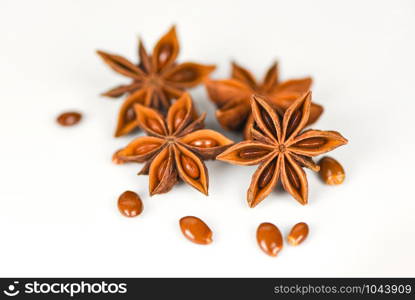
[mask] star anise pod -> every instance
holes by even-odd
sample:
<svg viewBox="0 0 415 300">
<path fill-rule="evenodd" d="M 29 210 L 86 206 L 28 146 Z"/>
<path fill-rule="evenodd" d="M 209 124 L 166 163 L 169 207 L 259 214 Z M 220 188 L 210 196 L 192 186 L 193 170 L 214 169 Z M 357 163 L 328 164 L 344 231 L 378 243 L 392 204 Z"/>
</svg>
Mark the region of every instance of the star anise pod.
<svg viewBox="0 0 415 300">
<path fill-rule="evenodd" d="M 139 63 L 135 64 L 123 57 L 105 52 L 101 51 L 97 51 L 106 64 L 118 73 L 131 79 L 131 83 L 118 86 L 102 94 L 109 97 L 119 97 L 126 93 L 131 95 L 125 101 L 121 107 L 118 117 L 118 122 L 115 134 L 116 137 L 124 135 L 136 128 L 134 105 L 137 103 L 165 112 L 171 106 L 171 100 L 180 97 L 184 90 L 195 86 L 201 83 L 206 76 L 214 70 L 215 66 L 211 65 L 205 65 L 189 62 L 178 64 L 175 61 L 179 52 L 179 44 L 174 25 L 168 33 L 163 36 L 155 46 L 151 55 L 148 54 L 141 40 L 139 40 L 139 47 L 138 51 L 139 59 Z"/>
<path fill-rule="evenodd" d="M 158 194 L 167 192 L 175 185 L 179 178 L 203 193 L 208 195 L 208 172 L 203 160 L 213 159 L 233 143 L 232 141 L 215 131 L 207 129 L 203 129 L 205 114 L 198 117 L 193 106 L 193 102 L 188 94 L 184 93 L 169 109 L 166 118 L 155 110 L 140 104 L 135 105 L 137 124 L 151 136 L 137 138 L 123 149 L 117 152 L 118 158 L 124 161 L 137 162 L 147 162 L 139 174 L 149 174 L 149 189 L 150 195 Z"/>
<path fill-rule="evenodd" d="M 262 82 L 260 84 L 248 70 L 232 62 L 232 72 L 231 79 L 217 80 L 209 80 L 205 83 L 210 99 L 217 105 L 216 117 L 223 128 L 236 131 L 243 129 L 245 139 L 250 139 L 250 127 L 252 126 L 253 120 L 251 113 L 250 97 L 254 94 L 262 95 L 266 97 L 268 102 L 275 108 L 286 109 L 301 95 L 309 91 L 313 80 L 309 77 L 279 82 L 278 66 L 275 62 L 268 70 Z M 307 126 L 317 121 L 323 111 L 323 107 L 312 102 L 310 116 Z"/>
<path fill-rule="evenodd" d="M 260 165 L 254 174 L 247 195 L 249 207 L 254 207 L 269 195 L 280 178 L 284 189 L 288 192 L 299 202 L 304 205 L 308 203 L 308 184 L 306 175 L 302 167 L 307 167 L 315 171 L 319 170 L 318 165 L 313 162 L 312 157 L 325 153 L 347 143 L 347 141 L 342 135 L 335 131 L 303 130 L 309 119 L 311 107 L 311 91 L 297 98 L 285 112 L 282 117 L 269 105 L 267 100 L 259 96 L 253 96 L 251 102 L 252 112 L 255 124 L 251 130 L 253 140 L 244 141 L 234 145 L 219 155 L 216 159 L 239 165 Z"/>
</svg>

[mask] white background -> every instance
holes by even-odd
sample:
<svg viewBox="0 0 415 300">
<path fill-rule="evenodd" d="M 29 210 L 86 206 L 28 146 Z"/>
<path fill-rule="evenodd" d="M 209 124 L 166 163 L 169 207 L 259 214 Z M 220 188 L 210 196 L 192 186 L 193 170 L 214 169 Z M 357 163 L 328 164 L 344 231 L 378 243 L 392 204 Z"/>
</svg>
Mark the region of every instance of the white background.
<svg viewBox="0 0 415 300">
<path fill-rule="evenodd" d="M 414 169 L 415 1 L 407 1 L 153 1 L 2 1 L 0 5 L 0 137 L 0 276 L 415 276 L 415 224 Z M 346 167 L 347 179 L 343 185 L 336 187 L 324 185 L 315 174 L 308 170 L 310 188 L 309 205 L 303 208 L 285 192 L 277 191 L 253 210 L 246 204 L 246 190 L 255 167 L 232 166 L 221 162 L 207 162 L 210 175 L 210 196 L 206 197 L 184 184 L 176 186 L 171 193 L 150 198 L 148 194 L 148 176 L 136 176 L 139 165 L 118 166 L 111 163 L 111 154 L 133 137 L 113 138 L 117 112 L 122 101 L 102 98 L 99 93 L 128 80 L 117 75 L 101 62 L 94 50 L 101 49 L 121 54 L 135 61 L 138 34 L 149 49 L 172 24 L 176 24 L 181 45 L 180 61 L 190 60 L 218 64 L 212 78 L 226 78 L 230 71 L 230 62 L 233 58 L 260 77 L 275 58 L 279 60 L 282 80 L 309 75 L 314 77 L 314 101 L 325 106 L 325 112 L 314 128 L 340 131 L 351 143 L 330 153 Z M 258 223 L 272 221 L 286 234 L 293 224 L 303 220 L 310 224 L 311 232 L 308 240 L 297 248 L 286 246 L 276 259 L 264 255 L 256 245 L 255 233 Z M 181 234 L 177 221 L 185 215 L 195 215 L 203 219 L 214 231 L 214 243 L 208 246 L 191 244 Z M 127 219 L 119 214 L 116 204 L 118 196 L 127 189 L 137 191 L 144 201 L 144 213 L 137 218 Z M 191 91 L 200 111 L 208 111 L 208 127 L 221 130 L 214 117 L 214 110 L 202 86 Z M 75 128 L 63 128 L 55 125 L 55 118 L 60 112 L 75 108 L 84 113 L 84 120 Z M 224 133 L 235 140 L 240 136 Z"/>
</svg>

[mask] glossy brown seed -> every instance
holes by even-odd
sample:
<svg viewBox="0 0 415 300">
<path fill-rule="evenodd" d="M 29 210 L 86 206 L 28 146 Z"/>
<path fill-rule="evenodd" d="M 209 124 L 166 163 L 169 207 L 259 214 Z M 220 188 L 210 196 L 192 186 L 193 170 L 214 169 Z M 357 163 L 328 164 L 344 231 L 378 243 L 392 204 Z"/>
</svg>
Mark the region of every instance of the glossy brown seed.
<svg viewBox="0 0 415 300">
<path fill-rule="evenodd" d="M 127 217 L 133 217 L 137 216 L 141 213 L 143 209 L 143 205 L 140 197 L 134 192 L 130 191 L 127 191 L 120 195 L 120 196 L 118 200 L 118 208 L 121 214 Z"/>
<path fill-rule="evenodd" d="M 315 138 L 311 138 L 305 139 L 295 144 L 294 146 L 296 146 L 304 148 L 309 148 L 313 149 L 318 148 L 326 144 L 327 142 L 327 140 L 325 138 L 321 137 L 313 137 Z"/>
<path fill-rule="evenodd" d="M 287 127 L 286 137 L 289 137 L 294 130 L 299 124 L 301 120 L 302 113 L 301 110 L 295 110 L 293 113 L 292 118 L 291 116 L 290 121 Z"/>
<path fill-rule="evenodd" d="M 240 158 L 250 160 L 265 156 L 265 155 L 269 153 L 269 151 L 263 149 L 257 148 L 251 147 L 253 148 L 249 148 L 243 149 L 239 152 L 239 156 Z"/>
<path fill-rule="evenodd" d="M 181 157 L 181 163 L 184 170 L 187 175 L 194 179 L 195 179 L 199 178 L 200 174 L 199 168 L 192 158 L 182 154 Z"/>
<path fill-rule="evenodd" d="M 163 177 L 163 176 L 168 164 L 168 160 L 165 160 L 159 165 L 157 173 L 157 177 L 158 181 L 161 181 Z"/>
<path fill-rule="evenodd" d="M 319 172 L 320 176 L 324 182 L 330 185 L 337 185 L 343 183 L 345 178 L 345 172 L 342 166 L 338 161 L 333 158 L 327 156 L 322 158 L 319 162 L 320 170 Z"/>
<path fill-rule="evenodd" d="M 299 190 L 300 188 L 300 181 L 296 174 L 296 173 L 292 167 L 289 163 L 286 163 L 286 171 L 288 178 L 290 182 L 294 187 L 295 189 Z"/>
<path fill-rule="evenodd" d="M 182 123 L 186 115 L 186 111 L 185 109 L 181 109 L 177 111 L 174 118 L 174 122 L 173 126 L 175 132 L 176 131 Z"/>
<path fill-rule="evenodd" d="M 269 164 L 265 169 L 258 180 L 258 187 L 261 189 L 265 187 L 271 180 L 275 170 L 275 164 L 273 163 L 271 164 Z"/>
<path fill-rule="evenodd" d="M 267 254 L 271 256 L 276 256 L 283 247 L 283 240 L 282 235 L 279 229 L 274 224 L 270 223 L 263 223 L 259 225 L 256 235 L 259 247 Z"/>
<path fill-rule="evenodd" d="M 216 140 L 208 138 L 203 138 L 205 139 L 198 139 L 191 142 L 190 145 L 201 148 L 210 148 L 218 146 L 218 142 Z"/>
<path fill-rule="evenodd" d="M 61 126 L 72 126 L 76 124 L 82 119 L 82 115 L 80 113 L 76 112 L 66 112 L 59 115 L 56 120 Z"/>
<path fill-rule="evenodd" d="M 147 125 L 150 129 L 159 134 L 163 134 L 164 132 L 162 125 L 160 124 L 158 120 L 152 118 L 148 118 L 146 122 Z"/>
<path fill-rule="evenodd" d="M 200 219 L 196 217 L 192 216 L 188 216 L 180 219 L 179 223 L 182 232 L 185 237 L 191 241 L 195 243 L 204 245 L 212 243 L 212 232 L 210 228 Z"/>
<path fill-rule="evenodd" d="M 159 147 L 160 145 L 161 144 L 153 143 L 145 143 L 147 144 L 142 144 L 138 146 L 138 147 L 134 149 L 134 155 L 141 155 L 146 154 Z"/>
<path fill-rule="evenodd" d="M 303 242 L 307 237 L 309 233 L 309 228 L 307 224 L 303 222 L 300 222 L 293 226 L 287 238 L 289 244 L 293 246 L 296 246 Z"/>
<path fill-rule="evenodd" d="M 267 127 L 271 132 L 272 134 L 276 134 L 274 127 L 274 126 L 273 122 L 271 118 L 265 110 L 261 110 L 261 115 L 263 120 Z"/>
</svg>

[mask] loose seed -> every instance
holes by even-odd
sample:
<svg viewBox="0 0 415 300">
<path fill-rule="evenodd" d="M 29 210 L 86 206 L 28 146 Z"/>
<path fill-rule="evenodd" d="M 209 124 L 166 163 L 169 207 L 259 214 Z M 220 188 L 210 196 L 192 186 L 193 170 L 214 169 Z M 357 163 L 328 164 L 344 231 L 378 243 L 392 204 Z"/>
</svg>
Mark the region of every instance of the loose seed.
<svg viewBox="0 0 415 300">
<path fill-rule="evenodd" d="M 181 163 L 186 174 L 192 178 L 195 179 L 199 178 L 200 174 L 199 168 L 192 158 L 182 154 L 181 157 Z"/>
<path fill-rule="evenodd" d="M 307 237 L 309 233 L 309 228 L 307 224 L 303 222 L 301 222 L 294 225 L 289 234 L 287 239 L 289 244 L 293 246 L 296 246 L 302 243 Z"/>
<path fill-rule="evenodd" d="M 58 116 L 56 120 L 62 126 L 72 126 L 76 124 L 82 119 L 82 115 L 80 113 L 76 112 L 65 112 Z"/>
<path fill-rule="evenodd" d="M 320 170 L 319 172 L 320 176 L 325 183 L 331 185 L 338 185 L 343 183 L 345 178 L 345 172 L 341 164 L 336 160 L 330 157 L 326 157 L 328 156 L 322 158 L 319 162 Z"/>
<path fill-rule="evenodd" d="M 127 217 L 133 217 L 137 216 L 141 213 L 143 209 L 143 205 L 140 197 L 134 192 L 130 191 L 127 191 L 120 195 L 120 196 L 118 200 L 118 207 L 121 214 Z"/>
<path fill-rule="evenodd" d="M 283 247 L 283 240 L 282 235 L 279 229 L 274 224 L 270 223 L 263 223 L 259 225 L 256 235 L 259 247 L 267 254 L 275 257 Z"/>
<path fill-rule="evenodd" d="M 218 143 L 216 140 L 208 138 L 203 138 L 205 139 L 198 139 L 191 142 L 190 145 L 201 148 L 210 148 L 215 147 L 219 144 Z"/>
<path fill-rule="evenodd" d="M 191 241 L 195 243 L 204 245 L 212 243 L 212 232 L 210 228 L 200 219 L 196 217 L 192 216 L 188 216 L 180 219 L 179 223 L 182 232 L 185 237 Z"/>
</svg>

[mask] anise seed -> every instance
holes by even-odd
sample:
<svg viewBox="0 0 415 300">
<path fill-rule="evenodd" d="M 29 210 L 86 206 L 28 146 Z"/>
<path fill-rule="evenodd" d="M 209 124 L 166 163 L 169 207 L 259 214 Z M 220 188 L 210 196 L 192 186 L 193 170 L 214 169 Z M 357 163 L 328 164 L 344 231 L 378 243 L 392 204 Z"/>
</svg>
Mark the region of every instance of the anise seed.
<svg viewBox="0 0 415 300">
<path fill-rule="evenodd" d="M 328 156 L 322 158 L 319 162 L 320 170 L 319 172 L 320 176 L 324 182 L 330 185 L 337 185 L 343 183 L 345 178 L 345 172 L 341 164 L 336 160 L 330 157 L 326 157 Z"/>
<path fill-rule="evenodd" d="M 257 242 L 260 248 L 267 254 L 275 257 L 283 247 L 283 240 L 282 235 L 278 227 L 271 223 L 263 223 L 258 226 L 257 232 Z"/>
<path fill-rule="evenodd" d="M 217 146 L 218 144 L 219 143 L 215 140 L 210 138 L 200 138 L 202 139 L 197 139 L 191 142 L 190 145 L 201 148 L 212 148 Z"/>
<path fill-rule="evenodd" d="M 195 243 L 204 245 L 212 243 L 212 233 L 211 229 L 207 226 L 205 222 L 198 218 L 193 216 L 188 216 L 180 219 L 179 223 L 182 232 L 185 237 L 189 240 Z"/>
<path fill-rule="evenodd" d="M 265 110 L 261 110 L 261 115 L 263 120 L 267 127 L 271 132 L 271 133 L 275 135 L 276 133 L 274 129 L 274 125 L 272 120 L 271 118 Z"/>
<path fill-rule="evenodd" d="M 294 187 L 297 190 L 301 189 L 300 188 L 300 182 L 298 177 L 297 177 L 295 172 L 289 163 L 287 161 L 286 166 L 286 171 L 288 178 L 290 182 Z"/>
<path fill-rule="evenodd" d="M 159 165 L 157 173 L 157 177 L 158 181 L 161 181 L 163 177 L 163 176 L 168 164 L 168 160 L 165 160 Z"/>
<path fill-rule="evenodd" d="M 249 148 L 243 149 L 239 152 L 239 156 L 240 158 L 249 160 L 258 158 L 266 155 L 266 154 L 270 152 L 267 150 L 251 147 L 253 148 Z"/>
<path fill-rule="evenodd" d="M 82 119 L 82 115 L 80 113 L 76 112 L 65 112 L 58 116 L 56 120 L 62 126 L 72 126 L 76 124 Z"/>
<path fill-rule="evenodd" d="M 181 163 L 186 174 L 192 178 L 194 179 L 198 179 L 200 175 L 200 173 L 199 169 L 197 165 L 192 158 L 182 154 L 181 157 Z"/>
<path fill-rule="evenodd" d="M 153 150 L 160 146 L 159 144 L 153 143 L 149 143 L 145 144 L 142 144 L 138 146 L 138 147 L 134 149 L 134 155 L 142 155 L 148 153 Z"/>
<path fill-rule="evenodd" d="M 143 205 L 140 197 L 134 192 L 130 191 L 127 191 L 120 195 L 120 196 L 118 200 L 118 207 L 121 214 L 127 217 L 133 217 L 137 216 L 141 213 L 143 209 Z"/>
<path fill-rule="evenodd" d="M 162 125 L 159 122 L 159 121 L 153 118 L 148 118 L 146 122 L 147 125 L 150 129 L 159 134 L 163 134 L 164 132 Z"/>
<path fill-rule="evenodd" d="M 273 163 L 271 164 L 269 164 L 262 173 L 259 179 L 258 180 L 258 187 L 261 189 L 265 187 L 271 180 L 275 170 L 275 164 Z"/>
<path fill-rule="evenodd" d="M 292 116 L 291 117 L 290 121 L 287 127 L 286 137 L 287 135 L 287 137 L 291 135 L 292 132 L 296 129 L 300 122 L 301 121 L 302 111 L 298 110 L 294 111 Z"/>
<path fill-rule="evenodd" d="M 327 142 L 327 140 L 325 138 L 321 137 L 313 137 L 315 138 L 310 138 L 300 141 L 294 145 L 295 147 L 308 148 L 318 148 L 326 144 Z"/>
<path fill-rule="evenodd" d="M 295 224 L 291 230 L 287 238 L 289 244 L 293 246 L 296 246 L 302 243 L 307 237 L 309 233 L 309 228 L 307 224 L 303 222 L 302 222 Z"/>
<path fill-rule="evenodd" d="M 177 111 L 174 117 L 174 122 L 173 127 L 174 131 L 176 131 L 182 123 L 186 115 L 186 111 L 185 109 L 181 109 Z"/>
</svg>

